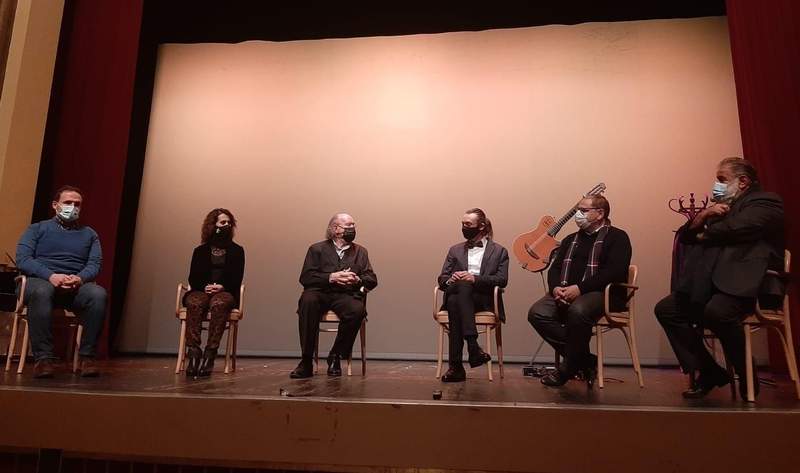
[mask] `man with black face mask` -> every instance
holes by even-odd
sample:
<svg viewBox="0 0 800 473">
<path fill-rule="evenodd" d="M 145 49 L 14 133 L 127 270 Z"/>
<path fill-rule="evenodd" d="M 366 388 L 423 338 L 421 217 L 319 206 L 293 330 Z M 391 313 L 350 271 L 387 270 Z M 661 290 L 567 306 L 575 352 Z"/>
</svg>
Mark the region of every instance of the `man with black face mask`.
<svg viewBox="0 0 800 473">
<path fill-rule="evenodd" d="M 529 311 L 528 319 L 534 328 L 564 359 L 557 371 L 542 377 L 541 382 L 547 386 L 561 386 L 580 372 L 591 388 L 596 376 L 596 357 L 590 353 L 589 346 L 593 326 L 602 315 L 604 308 L 604 289 L 610 283 L 626 282 L 632 252 L 630 240 L 626 232 L 610 224 L 610 205 L 604 195 L 587 196 L 579 202 L 575 218 L 579 231 L 569 235 L 563 239 L 548 271 L 549 293 L 533 304 Z M 614 287 L 611 294 L 612 308 L 625 305 L 625 289 Z"/>
<path fill-rule="evenodd" d="M 331 218 L 326 229 L 325 240 L 309 246 L 299 280 L 304 289 L 298 304 L 299 330 L 302 358 L 299 364 L 290 374 L 290 378 L 307 378 L 313 376 L 313 358 L 317 343 L 320 319 L 329 310 L 335 312 L 340 320 L 336 338 L 327 360 L 329 376 L 341 376 L 340 359 L 350 357 L 354 343 L 363 319 L 367 316 L 364 301 L 365 293 L 377 287 L 377 278 L 372 269 L 366 248 L 353 242 L 356 236 L 356 226 L 352 216 L 345 213 L 338 213 Z"/>
<path fill-rule="evenodd" d="M 439 285 L 445 293 L 444 306 L 448 311 L 449 329 L 449 369 L 442 377 L 442 382 L 456 382 L 465 381 L 466 375 L 462 362 L 464 341 L 466 341 L 469 355 L 469 365 L 474 368 L 482 365 L 491 360 L 490 356 L 482 350 L 477 341 L 478 334 L 475 322 L 475 312 L 491 310 L 494 286 L 505 287 L 508 282 L 508 271 L 509 257 L 506 249 L 493 241 L 493 232 L 491 222 L 479 207 L 467 211 L 462 218 L 462 233 L 466 241 L 456 244 L 449 249 L 438 280 Z M 500 320 L 506 320 L 501 298 L 499 304 Z"/>
</svg>

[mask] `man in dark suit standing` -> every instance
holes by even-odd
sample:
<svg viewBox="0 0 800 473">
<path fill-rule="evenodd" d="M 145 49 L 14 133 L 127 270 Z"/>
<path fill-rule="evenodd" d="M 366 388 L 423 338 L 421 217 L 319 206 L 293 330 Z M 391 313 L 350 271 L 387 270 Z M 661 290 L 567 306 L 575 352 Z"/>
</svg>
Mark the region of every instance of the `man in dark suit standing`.
<svg viewBox="0 0 800 473">
<path fill-rule="evenodd" d="M 448 252 L 438 282 L 439 286 L 445 291 L 444 305 L 448 311 L 449 329 L 449 368 L 442 378 L 442 382 L 460 382 L 467 378 L 462 362 L 464 340 L 466 340 L 469 356 L 468 360 L 471 367 L 478 367 L 492 360 L 490 356 L 482 350 L 477 341 L 478 334 L 475 321 L 475 312 L 479 311 L 492 310 L 494 287 L 498 286 L 502 288 L 507 285 L 509 257 L 506 249 L 492 240 L 493 232 L 491 223 L 482 210 L 477 207 L 466 212 L 462 218 L 462 233 L 466 241 L 452 246 Z M 500 300 L 499 315 L 504 322 L 505 314 Z"/>
<path fill-rule="evenodd" d="M 752 164 L 742 158 L 726 158 L 719 163 L 713 193 L 714 203 L 680 229 L 682 243 L 688 245 L 684 268 L 675 291 L 655 305 L 655 313 L 666 333 L 683 370 L 691 374 L 691 387 L 682 394 L 687 398 L 701 398 L 715 387 L 724 386 L 730 382 L 727 372 L 718 365 L 704 346 L 701 333 L 697 326 L 710 329 L 720 340 L 726 354 L 740 378 L 744 380 L 746 363 L 753 360 L 745 360 L 745 340 L 741 320 L 755 309 L 756 298 L 762 295 L 776 299 L 782 297 L 783 285 L 779 280 L 765 277 L 768 269 L 782 270 L 784 245 L 783 235 L 784 219 L 782 199 L 776 194 L 763 191 L 759 185 L 757 173 Z M 746 399 L 746 383 L 740 383 L 741 398 Z"/>
<path fill-rule="evenodd" d="M 548 386 L 562 386 L 580 372 L 591 388 L 596 376 L 596 357 L 590 353 L 589 346 L 593 327 L 604 311 L 604 291 L 607 284 L 626 282 L 632 253 L 631 243 L 625 231 L 610 225 L 610 204 L 603 195 L 587 196 L 579 202 L 575 218 L 579 231 L 564 238 L 548 271 L 549 293 L 533 304 L 529 311 L 528 319 L 534 328 L 564 359 L 558 370 L 542 377 L 541 382 Z M 625 304 L 625 288 L 612 288 L 612 306 L 623 308 Z"/>
<path fill-rule="evenodd" d="M 354 219 L 346 213 L 338 213 L 331 218 L 326 229 L 326 239 L 309 247 L 299 279 L 304 288 L 298 304 L 299 328 L 302 358 L 299 364 L 289 375 L 293 378 L 307 378 L 313 376 L 313 364 L 312 360 L 317 343 L 320 319 L 329 310 L 335 312 L 341 320 L 336 338 L 327 360 L 329 376 L 341 376 L 340 359 L 349 357 L 363 319 L 367 314 L 364 302 L 366 292 L 377 287 L 377 278 L 372 269 L 366 248 L 354 243 L 356 228 Z"/>
</svg>

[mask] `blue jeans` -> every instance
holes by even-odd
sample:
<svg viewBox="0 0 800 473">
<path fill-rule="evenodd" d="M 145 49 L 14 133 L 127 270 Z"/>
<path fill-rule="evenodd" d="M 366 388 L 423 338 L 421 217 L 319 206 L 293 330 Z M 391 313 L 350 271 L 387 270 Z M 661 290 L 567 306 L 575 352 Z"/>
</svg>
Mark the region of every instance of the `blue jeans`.
<svg viewBox="0 0 800 473">
<path fill-rule="evenodd" d="M 106 309 L 107 295 L 105 289 L 92 282 L 81 285 L 77 291 L 64 291 L 56 289 L 49 281 L 40 278 L 28 277 L 24 297 L 24 301 L 28 309 L 28 319 L 30 338 L 33 354 L 36 361 L 55 358 L 53 351 L 52 322 L 52 313 L 55 306 L 75 312 L 80 319 L 83 326 L 83 332 L 78 354 L 83 357 L 95 357 L 96 344 L 103 327 Z"/>
</svg>

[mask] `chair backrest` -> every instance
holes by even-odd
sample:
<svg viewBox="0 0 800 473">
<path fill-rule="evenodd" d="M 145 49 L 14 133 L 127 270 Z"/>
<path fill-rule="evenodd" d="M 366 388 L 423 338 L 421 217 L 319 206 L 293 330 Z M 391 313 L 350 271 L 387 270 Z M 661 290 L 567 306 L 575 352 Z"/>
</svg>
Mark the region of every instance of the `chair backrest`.
<svg viewBox="0 0 800 473">
<path fill-rule="evenodd" d="M 789 275 L 791 268 L 791 254 L 790 250 L 786 249 L 785 248 L 784 255 L 784 272 Z"/>
<path fill-rule="evenodd" d="M 18 285 L 18 291 L 17 300 L 16 304 L 15 311 L 18 315 L 22 315 L 24 308 L 24 296 L 26 288 L 27 281 L 27 277 L 25 275 L 21 275 L 16 278 L 15 279 Z"/>
<path fill-rule="evenodd" d="M 632 285 L 636 285 L 638 277 L 638 266 L 636 265 L 629 265 L 628 274 L 628 281 L 627 279 L 628 284 Z M 631 289 L 629 289 L 630 293 Z"/>
</svg>

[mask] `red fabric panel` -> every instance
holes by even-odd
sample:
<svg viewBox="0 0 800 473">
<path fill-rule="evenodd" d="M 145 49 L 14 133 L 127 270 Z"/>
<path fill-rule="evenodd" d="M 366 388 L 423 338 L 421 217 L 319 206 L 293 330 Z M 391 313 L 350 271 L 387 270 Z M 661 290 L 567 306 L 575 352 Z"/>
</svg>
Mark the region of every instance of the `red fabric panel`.
<svg viewBox="0 0 800 473">
<path fill-rule="evenodd" d="M 800 213 L 800 162 L 797 158 L 800 151 L 800 3 L 795 0 L 771 0 L 760 2 L 749 0 L 727 0 L 727 7 L 744 157 L 754 162 L 766 188 L 777 192 L 784 198 L 787 220 L 787 246 L 793 253 L 795 278 L 792 287 L 792 322 L 796 347 L 800 341 L 800 308 L 796 282 L 800 267 L 800 223 L 796 220 Z M 773 367 L 785 367 L 785 361 L 778 339 L 770 339 L 770 356 Z"/>
<path fill-rule="evenodd" d="M 143 3 L 143 0 L 68 0 L 62 27 L 60 51 L 61 83 L 53 86 L 60 93 L 52 99 L 59 105 L 50 109 L 57 114 L 48 118 L 55 132 L 51 139 L 51 154 L 47 161 L 54 188 L 67 184 L 78 186 L 84 193 L 84 210 L 81 220 L 98 231 L 103 249 L 103 268 L 97 282 L 110 291 L 112 281 L 119 213 L 128 148 L 128 141 Z M 101 356 L 107 354 L 108 346 L 106 329 L 99 348 Z"/>
</svg>

